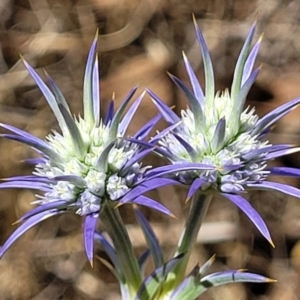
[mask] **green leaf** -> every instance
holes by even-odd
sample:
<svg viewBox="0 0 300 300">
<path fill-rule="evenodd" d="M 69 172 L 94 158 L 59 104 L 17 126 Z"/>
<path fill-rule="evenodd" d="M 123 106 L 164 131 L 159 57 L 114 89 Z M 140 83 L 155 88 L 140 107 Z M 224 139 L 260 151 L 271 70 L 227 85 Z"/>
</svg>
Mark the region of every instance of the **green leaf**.
<svg viewBox="0 0 300 300">
<path fill-rule="evenodd" d="M 158 295 L 162 286 L 164 285 L 166 275 L 177 265 L 184 256 L 184 254 L 180 254 L 166 263 L 162 266 L 157 269 L 145 279 L 137 293 L 135 300 L 149 300 L 153 299 L 154 295 Z"/>
</svg>

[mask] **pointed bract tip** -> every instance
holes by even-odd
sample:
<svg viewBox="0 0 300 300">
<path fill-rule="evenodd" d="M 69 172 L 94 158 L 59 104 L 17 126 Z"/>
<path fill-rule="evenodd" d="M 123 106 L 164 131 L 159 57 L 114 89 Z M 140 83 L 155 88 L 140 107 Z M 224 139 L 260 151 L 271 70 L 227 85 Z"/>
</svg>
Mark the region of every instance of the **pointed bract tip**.
<svg viewBox="0 0 300 300">
<path fill-rule="evenodd" d="M 17 220 L 11 224 L 13 226 L 18 224 L 22 221 L 19 219 Z"/>
<path fill-rule="evenodd" d="M 275 245 L 273 241 L 272 240 L 271 238 L 269 241 L 268 239 L 268 241 L 273 248 L 275 248 Z"/>
<path fill-rule="evenodd" d="M 115 101 L 115 92 L 113 92 L 112 95 L 112 100 Z"/>
<path fill-rule="evenodd" d="M 209 259 L 208 261 L 215 261 L 216 257 L 216 254 L 213 254 Z"/>
<path fill-rule="evenodd" d="M 99 28 L 97 27 L 95 35 L 94 40 L 98 39 L 99 33 Z"/>
<path fill-rule="evenodd" d="M 21 53 L 19 53 L 20 58 L 24 63 L 25 59 Z"/>
<path fill-rule="evenodd" d="M 20 53 L 20 57 L 22 61 L 26 68 L 31 67 L 30 65 Z"/>
<path fill-rule="evenodd" d="M 177 215 L 176 217 L 172 212 L 169 216 L 173 218 L 178 220 L 178 219 Z"/>
<path fill-rule="evenodd" d="M 168 71 L 166 71 L 167 75 L 172 78 L 173 77 L 175 77 Z"/>
<path fill-rule="evenodd" d="M 193 22 L 195 26 L 198 26 L 196 16 L 195 18 L 195 14 L 192 14 L 192 16 Z"/>
<path fill-rule="evenodd" d="M 114 209 L 116 209 L 123 205 L 124 204 L 120 202 L 114 206 Z"/>
<path fill-rule="evenodd" d="M 89 259 L 89 263 L 90 263 L 92 269 L 94 267 L 93 263 L 93 259 Z"/>
<path fill-rule="evenodd" d="M 257 24 L 258 18 L 258 12 L 256 12 L 254 20 L 253 25 L 256 24 Z"/>
<path fill-rule="evenodd" d="M 47 72 L 45 68 L 42 69 L 44 73 L 47 77 L 50 77 L 49 73 Z"/>
<path fill-rule="evenodd" d="M 294 106 L 288 111 L 290 112 L 294 110 L 300 106 L 300 104 L 298 104 Z"/>
<path fill-rule="evenodd" d="M 270 278 L 266 278 L 266 282 L 271 283 L 276 283 L 278 280 Z"/>
<path fill-rule="evenodd" d="M 184 204 L 186 204 L 190 201 L 191 197 L 187 197 L 184 202 Z"/>
</svg>

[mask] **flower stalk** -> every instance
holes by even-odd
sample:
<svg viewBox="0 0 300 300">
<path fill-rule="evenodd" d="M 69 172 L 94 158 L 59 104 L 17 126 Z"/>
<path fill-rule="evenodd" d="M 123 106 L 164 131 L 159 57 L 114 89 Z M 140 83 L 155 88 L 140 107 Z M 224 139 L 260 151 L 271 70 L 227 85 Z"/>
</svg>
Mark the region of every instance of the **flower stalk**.
<svg viewBox="0 0 300 300">
<path fill-rule="evenodd" d="M 182 253 L 185 253 L 184 257 L 169 274 L 166 282 L 167 290 L 173 290 L 183 279 L 185 275 L 188 262 L 192 251 L 196 242 L 198 233 L 200 229 L 207 211 L 212 199 L 212 193 L 206 193 L 199 191 L 192 197 L 188 218 L 187 218 L 184 230 L 179 241 L 174 257 Z"/>
<path fill-rule="evenodd" d="M 124 224 L 118 209 L 114 207 L 109 203 L 103 208 L 103 212 L 101 214 L 101 220 L 104 226 L 106 231 L 112 240 L 115 248 L 116 254 L 118 258 L 120 271 L 123 278 L 120 278 L 125 282 L 122 284 L 126 285 L 129 299 L 133 299 L 137 292 L 142 282 L 142 278 L 136 256 L 135 256 L 131 242 Z"/>
</svg>

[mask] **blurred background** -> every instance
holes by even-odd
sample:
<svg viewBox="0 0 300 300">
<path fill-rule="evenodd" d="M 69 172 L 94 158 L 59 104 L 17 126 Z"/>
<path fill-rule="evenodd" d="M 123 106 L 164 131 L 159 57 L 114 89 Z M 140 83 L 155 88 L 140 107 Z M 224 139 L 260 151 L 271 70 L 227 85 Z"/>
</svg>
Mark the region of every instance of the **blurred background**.
<svg viewBox="0 0 300 300">
<path fill-rule="evenodd" d="M 117 104 L 135 84 L 139 84 L 138 95 L 148 86 L 178 112 L 187 106 L 185 100 L 169 79 L 166 70 L 183 79 L 187 79 L 182 60 L 182 49 L 186 53 L 195 69 L 200 82 L 204 82 L 202 61 L 192 22 L 193 12 L 207 41 L 214 64 L 217 90 L 230 87 L 235 63 L 244 40 L 252 23 L 258 21 L 256 40 L 264 31 L 264 37 L 257 64 L 263 64 L 263 68 L 248 98 L 248 104 L 256 107 L 260 116 L 300 94 L 300 2 L 296 0 L 188 0 L 184 1 L 174 0 L 0 0 L 0 122 L 12 124 L 43 139 L 57 124 L 46 102 L 25 69 L 20 59 L 19 53 L 42 75 L 43 67 L 55 79 L 75 114 L 82 113 L 82 85 L 85 64 L 89 47 L 98 27 L 100 36 L 98 49 L 100 61 L 102 112 L 106 109 L 108 102 L 115 92 Z M 278 283 L 257 285 L 247 284 L 234 284 L 209 290 L 200 298 L 210 300 L 219 299 L 288 300 L 300 299 L 300 200 L 277 193 L 257 192 L 249 195 L 249 200 L 262 215 L 270 229 L 276 248 L 274 249 L 264 240 L 245 216 L 226 200 L 215 198 L 199 235 L 199 243 L 192 256 L 190 268 L 216 254 L 216 262 L 210 271 L 242 268 L 278 279 Z M 83 250 L 81 217 L 67 214 L 46 221 L 30 230 L 15 243 L 0 261 L 0 298 L 4 300 L 93 299 L 114 300 L 119 298 L 118 285 L 101 260 L 107 256 L 97 244 L 94 269 L 87 262 Z M 169 187 L 154 192 L 152 196 L 159 200 L 171 209 L 178 219 L 170 219 L 149 210 L 144 210 L 146 215 L 151 221 L 168 258 L 178 240 L 188 208 L 184 203 L 186 191 Z M 0 190 L 0 244 L 4 242 L 17 226 L 11 224 L 32 207 L 30 202 L 34 200 L 34 192 L 27 190 Z M 32 150 L 15 142 L 0 139 L 0 177 L 28 174 L 33 170 L 23 160 L 33 156 Z M 277 124 L 269 138 L 270 142 L 300 143 L 300 109 L 296 109 Z M 135 222 L 131 207 L 123 207 L 122 211 L 137 253 L 142 253 L 145 248 L 145 241 Z M 157 112 L 150 100 L 146 95 L 130 129 L 132 133 Z M 300 155 L 295 154 L 273 164 L 300 167 Z M 278 181 L 300 187 L 297 179 L 273 178 Z"/>
</svg>

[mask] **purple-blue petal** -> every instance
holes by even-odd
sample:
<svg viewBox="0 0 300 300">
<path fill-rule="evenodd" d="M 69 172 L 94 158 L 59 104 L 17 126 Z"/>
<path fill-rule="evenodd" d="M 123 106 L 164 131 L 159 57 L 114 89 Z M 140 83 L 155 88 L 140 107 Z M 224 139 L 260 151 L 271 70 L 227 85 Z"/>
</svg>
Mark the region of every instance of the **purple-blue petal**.
<svg viewBox="0 0 300 300">
<path fill-rule="evenodd" d="M 155 135 L 150 141 L 152 145 L 153 144 L 154 144 L 158 142 L 159 141 L 169 133 L 173 131 L 177 127 L 181 125 L 181 122 L 177 123 L 171 125 Z"/>
<path fill-rule="evenodd" d="M 284 184 L 276 182 L 264 181 L 260 183 L 248 183 L 246 187 L 251 188 L 259 190 L 273 190 L 281 192 L 295 197 L 300 198 L 300 190 L 297 188 Z"/>
<path fill-rule="evenodd" d="M 224 170 L 226 173 L 239 169 L 244 165 L 242 164 L 237 164 L 231 165 L 230 164 L 222 166 L 222 169 L 220 171 Z"/>
<path fill-rule="evenodd" d="M 180 79 L 175 76 L 171 74 L 169 74 L 170 77 L 180 90 L 184 93 L 187 98 L 190 107 L 194 115 L 195 127 L 200 129 L 202 125 L 205 124 L 205 116 L 203 112 L 202 108 L 200 104 L 193 93 L 190 90 Z"/>
<path fill-rule="evenodd" d="M 44 70 L 46 76 L 51 89 L 54 95 L 57 102 L 58 103 L 62 104 L 71 116 L 71 112 L 66 100 L 64 96 L 57 85 L 56 84 L 54 80 L 50 77 L 48 73 Z"/>
<path fill-rule="evenodd" d="M 58 122 L 59 126 L 64 133 L 65 126 L 64 119 L 58 107 L 58 105 L 54 95 L 33 68 L 23 59 L 23 62 L 27 70 L 38 86 L 40 90 L 44 96 L 52 110 Z"/>
<path fill-rule="evenodd" d="M 272 246 L 274 244 L 273 243 L 268 229 L 263 219 L 262 218 L 246 199 L 238 195 L 231 194 L 225 193 L 221 193 L 222 195 L 228 199 L 239 208 L 244 212 L 251 221 L 261 233 L 269 242 Z"/>
<path fill-rule="evenodd" d="M 146 263 L 150 255 L 150 250 L 148 249 L 146 249 L 138 259 L 138 263 L 140 270 L 141 274 L 143 274 L 144 276 L 146 265 Z"/>
<path fill-rule="evenodd" d="M 192 183 L 190 186 L 186 201 L 188 201 L 199 189 L 202 185 L 206 183 L 205 181 L 199 178 L 196 178 Z"/>
<path fill-rule="evenodd" d="M 186 70 L 188 74 L 195 96 L 201 106 L 203 107 L 204 101 L 204 95 L 202 89 L 200 85 L 193 69 L 190 63 L 185 54 L 186 53 L 183 53 L 183 57 L 185 65 Z"/>
<path fill-rule="evenodd" d="M 265 157 L 266 160 L 276 159 L 275 158 L 287 155 L 300 151 L 300 147 L 293 147 L 295 148 L 291 148 L 283 150 L 275 151 L 271 153 L 268 153 Z"/>
<path fill-rule="evenodd" d="M 241 84 L 243 85 L 245 81 L 249 78 L 253 69 L 254 64 L 257 56 L 262 39 L 262 36 L 256 43 L 252 49 L 245 63 L 242 80 Z"/>
<path fill-rule="evenodd" d="M 0 137 L 8 138 L 9 139 L 19 142 L 23 143 L 30 146 L 39 151 L 49 158 L 55 163 L 59 163 L 62 161 L 60 156 L 54 151 L 46 144 L 44 142 L 37 138 L 33 139 L 29 139 L 23 136 L 14 135 L 10 134 L 0 134 Z"/>
<path fill-rule="evenodd" d="M 197 154 L 196 150 L 192 147 L 190 143 L 186 142 L 182 137 L 175 132 L 173 132 L 173 135 L 180 143 L 185 149 L 192 159 L 196 159 L 197 155 Z"/>
<path fill-rule="evenodd" d="M 109 136 L 110 140 L 114 140 L 117 136 L 118 131 L 121 119 L 121 117 L 124 111 L 130 100 L 131 100 L 137 89 L 137 87 L 133 87 L 135 88 L 132 88 L 123 101 L 118 109 L 114 115 L 110 125 L 109 134 Z"/>
<path fill-rule="evenodd" d="M 97 53 L 95 56 L 95 60 L 92 73 L 92 84 L 93 110 L 95 122 L 96 127 L 98 127 L 100 123 L 100 94 L 99 75 L 98 57 Z"/>
<path fill-rule="evenodd" d="M 10 181 L 21 181 L 36 182 L 45 183 L 47 184 L 54 183 L 56 182 L 47 177 L 38 176 L 34 175 L 25 175 L 23 176 L 14 176 L 2 179 L 2 180 L 7 182 Z"/>
<path fill-rule="evenodd" d="M 122 169 L 122 170 L 119 171 L 119 175 L 122 176 L 126 174 L 130 169 L 134 163 L 138 162 L 142 159 L 147 155 L 153 151 L 153 148 L 152 148 L 141 151 L 132 157 L 132 158 L 128 160 Z"/>
<path fill-rule="evenodd" d="M 131 121 L 139 106 L 143 98 L 144 94 L 144 93 L 138 97 L 130 107 L 122 119 L 122 120 L 119 125 L 119 132 L 122 136 L 125 133 Z"/>
<path fill-rule="evenodd" d="M 89 261 L 91 265 L 93 265 L 93 261 L 94 241 L 94 235 L 98 218 L 99 214 L 100 213 L 94 213 L 86 215 L 84 222 L 84 233 L 83 231 L 84 239 L 84 245 L 86 254 Z"/>
<path fill-rule="evenodd" d="M 154 169 L 150 170 L 145 174 L 145 178 L 150 179 L 160 176 L 168 175 L 171 174 L 175 174 L 182 171 L 187 171 L 208 170 L 214 170 L 217 168 L 214 166 L 198 163 L 181 163 L 183 164 L 165 165 L 167 166 L 158 167 Z"/>
<path fill-rule="evenodd" d="M 267 169 L 267 171 L 271 171 L 270 172 L 271 175 L 286 176 L 296 177 L 300 177 L 300 169 L 295 168 L 283 167 L 272 167 Z"/>
<path fill-rule="evenodd" d="M 67 181 L 77 186 L 82 188 L 86 186 L 86 182 L 85 181 L 82 177 L 75 175 L 60 175 L 62 176 L 57 176 L 50 178 L 56 181 Z"/>
<path fill-rule="evenodd" d="M 115 249 L 113 247 L 101 233 L 97 232 L 95 232 L 94 235 L 95 240 L 100 243 L 103 248 L 109 257 L 117 271 L 120 269 L 119 264 L 118 257 L 117 257 Z M 120 272 L 116 272 L 118 273 Z"/>
<path fill-rule="evenodd" d="M 152 228 L 147 220 L 140 210 L 136 208 L 135 211 L 136 218 L 142 230 L 151 253 L 154 262 L 155 268 L 158 268 L 164 264 L 163 253 L 157 238 Z"/>
<path fill-rule="evenodd" d="M 220 150 L 224 143 L 226 126 L 226 121 L 225 116 L 218 121 L 212 140 L 211 144 L 212 146 L 212 150 L 215 152 Z"/>
<path fill-rule="evenodd" d="M 29 158 L 31 159 L 26 159 L 23 161 L 29 164 L 35 165 L 40 164 L 46 164 L 48 160 L 49 159 L 41 158 Z"/>
<path fill-rule="evenodd" d="M 154 127 L 159 121 L 161 119 L 162 115 L 160 113 L 158 114 L 144 125 L 143 127 L 138 130 L 134 136 L 135 140 L 136 139 L 144 140 L 148 135 Z"/>
<path fill-rule="evenodd" d="M 38 143 L 42 146 L 43 145 L 44 147 L 48 147 L 48 144 L 42 140 L 27 132 L 13 126 L 6 124 L 0 123 L 0 125 L 1 127 L 6 129 L 14 133 L 27 139 L 28 140 L 32 140 Z"/>
<path fill-rule="evenodd" d="M 198 26 L 197 22 L 195 18 L 193 18 L 194 25 L 196 32 L 197 39 L 201 49 L 204 67 L 205 77 L 205 91 L 206 101 L 209 100 L 213 101 L 215 94 L 215 90 L 214 75 L 212 63 L 208 49 L 201 31 Z M 214 103 L 208 103 L 211 105 Z"/>
<path fill-rule="evenodd" d="M 154 209 L 158 211 L 173 217 L 174 216 L 170 210 L 160 203 L 152 199 L 142 195 L 129 202 L 131 203 L 148 207 L 152 209 Z"/>
<path fill-rule="evenodd" d="M 168 123 L 173 124 L 180 122 L 180 118 L 175 114 L 173 110 L 162 101 L 155 93 L 148 89 L 146 89 L 147 93 L 149 94 L 157 108 L 160 112 L 163 117 Z"/>
<path fill-rule="evenodd" d="M 151 149 L 149 148 L 153 149 L 154 145 L 153 144 L 148 142 L 148 141 L 141 140 L 139 139 L 133 138 L 127 137 L 129 138 L 123 138 L 124 142 L 125 140 L 136 144 L 141 146 L 142 148 Z"/>
<path fill-rule="evenodd" d="M 104 125 L 108 126 L 107 125 L 112 121 L 114 113 L 114 100 L 112 99 L 109 103 L 107 110 L 106 117 L 105 115 Z"/>
<path fill-rule="evenodd" d="M 148 181 L 146 181 L 140 184 L 136 187 L 134 188 L 125 195 L 123 197 L 118 203 L 123 204 L 133 200 L 141 195 L 146 192 L 157 188 L 173 184 L 173 185 L 180 184 L 178 181 L 172 179 L 162 178 L 155 178 Z"/>
<path fill-rule="evenodd" d="M 229 125 L 232 125 L 232 128 L 236 128 L 238 129 L 239 127 L 237 123 L 240 122 L 240 116 L 244 108 L 245 101 L 250 89 L 252 86 L 255 80 L 258 75 L 261 68 L 260 67 L 255 70 L 252 73 L 243 85 L 239 90 L 235 98 L 233 98 L 234 100 L 234 104 L 231 115 L 232 120 L 231 118 Z"/>
<path fill-rule="evenodd" d="M 234 100 L 236 98 L 238 94 L 242 84 L 242 78 L 246 61 L 248 56 L 250 46 L 255 32 L 256 26 L 255 22 L 251 28 L 248 34 L 238 58 L 234 72 L 234 76 L 232 85 L 231 90 L 231 96 Z"/>
<path fill-rule="evenodd" d="M 94 119 L 93 86 L 93 73 L 96 54 L 97 47 L 98 33 L 97 31 L 89 52 L 86 65 L 84 77 L 83 92 L 83 98 L 84 118 L 85 120 L 90 123 L 95 121 Z"/>
<path fill-rule="evenodd" d="M 53 201 L 43 204 L 39 205 L 36 207 L 32 209 L 23 215 L 18 219 L 18 223 L 23 221 L 26 219 L 31 218 L 31 217 L 40 213 L 44 211 L 49 211 L 54 209 L 58 210 L 62 210 L 68 206 L 68 202 L 63 200 L 56 200 L 58 201 Z"/>
<path fill-rule="evenodd" d="M 272 145 L 260 148 L 250 151 L 243 155 L 242 154 L 242 158 L 246 160 L 250 160 L 257 157 L 258 156 L 265 153 L 271 154 L 273 152 L 290 149 L 294 146 L 293 145 L 287 144 L 275 144 L 277 145 Z"/>
<path fill-rule="evenodd" d="M 292 100 L 284 104 L 273 110 L 259 120 L 256 125 L 254 130 L 251 133 L 252 137 L 253 136 L 262 132 L 266 129 L 273 125 L 274 123 L 285 115 L 289 112 L 300 103 L 300 97 Z"/>
<path fill-rule="evenodd" d="M 0 183 L 0 189 L 4 189 L 8 188 L 8 189 L 13 188 L 17 188 L 34 189 L 43 191 L 47 191 L 49 190 L 49 186 L 46 184 L 42 182 L 25 181 L 19 180 L 15 180 L 17 181 L 9 181 Z"/>
<path fill-rule="evenodd" d="M 57 215 L 61 213 L 61 211 L 55 210 L 48 210 L 50 211 L 45 211 L 33 216 L 27 220 L 15 230 L 1 248 L 0 251 L 0 256 L 1 258 L 4 254 L 13 243 L 23 234 L 31 228 L 42 221 L 53 216 Z"/>
</svg>

